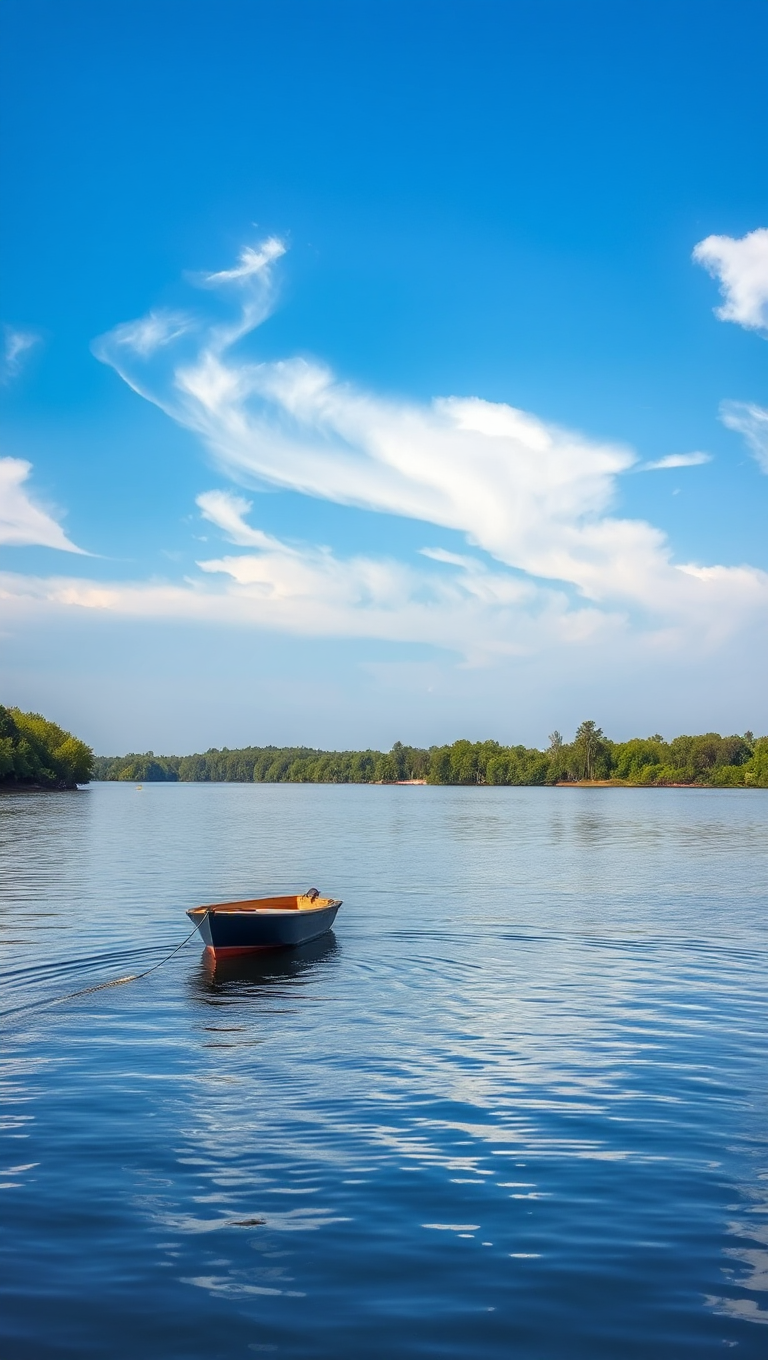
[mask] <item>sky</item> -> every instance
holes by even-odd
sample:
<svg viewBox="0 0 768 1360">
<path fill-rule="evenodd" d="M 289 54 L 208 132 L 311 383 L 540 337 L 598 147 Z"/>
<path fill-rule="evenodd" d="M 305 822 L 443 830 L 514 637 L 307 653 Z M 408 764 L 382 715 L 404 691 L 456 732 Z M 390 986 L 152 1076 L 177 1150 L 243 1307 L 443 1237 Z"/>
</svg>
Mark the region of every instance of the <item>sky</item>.
<svg viewBox="0 0 768 1360">
<path fill-rule="evenodd" d="M 461 0 L 151 0 L 2 0 L 0 299 L 0 701 L 45 713 L 105 753 L 276 744 L 345 748 L 485 739 L 540 745 L 592 717 L 616 740 L 653 733 L 768 731 L 768 126 L 765 103 L 768 10 L 762 0 Z"/>
</svg>

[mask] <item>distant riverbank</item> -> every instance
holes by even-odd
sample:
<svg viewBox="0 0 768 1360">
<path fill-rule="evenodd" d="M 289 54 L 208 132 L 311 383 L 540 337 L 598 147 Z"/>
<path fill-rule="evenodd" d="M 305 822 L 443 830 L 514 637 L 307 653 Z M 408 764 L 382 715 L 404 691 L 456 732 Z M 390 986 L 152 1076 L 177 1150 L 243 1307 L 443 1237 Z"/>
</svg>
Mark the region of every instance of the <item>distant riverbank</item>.
<svg viewBox="0 0 768 1360">
<path fill-rule="evenodd" d="M 717 733 L 676 737 L 667 742 L 659 735 L 622 742 L 612 742 L 593 721 L 581 725 L 570 743 L 554 732 L 546 749 L 502 745 L 496 741 L 472 742 L 463 739 L 448 745 L 419 748 L 396 742 L 390 751 L 326 751 L 305 747 L 276 747 L 216 748 L 187 756 L 130 753 L 124 756 L 95 757 L 94 779 L 142 782 L 339 783 L 519 786 L 660 787 L 768 787 L 768 737 L 755 737 L 752 732 L 724 737 Z"/>
<path fill-rule="evenodd" d="M 43 716 L 0 705 L 0 789 L 65 790 L 90 781 L 160 782 L 297 783 L 496 786 L 542 786 L 602 788 L 665 787 L 768 788 L 768 736 L 706 734 L 677 736 L 668 741 L 659 734 L 614 743 L 593 720 L 582 722 L 570 743 L 554 730 L 545 749 L 503 745 L 494 740 L 474 742 L 462 739 L 447 745 L 419 748 L 396 742 L 388 753 L 373 749 L 334 751 L 305 747 L 210 748 L 206 752 L 183 756 L 148 753 L 96 757 L 86 744 Z"/>
</svg>

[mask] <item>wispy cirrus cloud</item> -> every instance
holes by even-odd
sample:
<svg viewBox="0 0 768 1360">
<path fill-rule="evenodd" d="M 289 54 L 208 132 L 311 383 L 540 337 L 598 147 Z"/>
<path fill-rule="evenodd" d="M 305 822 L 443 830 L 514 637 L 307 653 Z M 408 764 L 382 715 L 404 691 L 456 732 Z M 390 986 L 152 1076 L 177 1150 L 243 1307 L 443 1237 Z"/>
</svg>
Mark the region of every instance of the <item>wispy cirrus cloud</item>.
<svg viewBox="0 0 768 1360">
<path fill-rule="evenodd" d="M 239 546 L 254 547 L 260 549 L 268 549 L 276 545 L 277 541 L 260 530 L 252 528 L 245 520 L 245 515 L 252 509 L 252 502 L 243 497 L 224 491 L 217 490 L 201 494 L 195 499 L 203 517 L 222 531 L 229 541 Z"/>
<path fill-rule="evenodd" d="M 242 618 L 306 635 L 372 637 L 404 642 L 426 642 L 458 652 L 473 661 L 521 651 L 531 646 L 543 612 L 549 612 L 549 631 L 556 616 L 567 632 L 573 628 L 566 595 L 541 588 L 472 557 L 434 549 L 423 549 L 423 556 L 459 571 L 422 570 L 391 558 L 375 558 L 361 554 L 343 559 L 326 547 L 287 543 L 250 526 L 245 519 L 252 502 L 224 490 L 207 492 L 196 498 L 203 517 L 220 529 L 229 542 L 259 551 L 199 561 L 199 570 L 219 580 L 218 589 Z M 584 633 L 586 613 L 578 628 Z"/>
<path fill-rule="evenodd" d="M 31 473 L 32 465 L 25 460 L 4 456 L 0 461 L 0 544 L 16 546 L 29 545 L 43 546 L 79 554 L 88 555 L 68 539 L 57 520 L 33 500 L 24 485 Z"/>
<path fill-rule="evenodd" d="M 233 283 L 240 284 L 249 280 L 258 280 L 258 298 L 264 298 L 269 296 L 269 287 L 264 288 L 266 281 L 272 277 L 268 272 L 269 266 L 286 252 L 286 246 L 279 238 L 269 237 L 257 247 L 245 246 L 241 252 L 236 265 L 230 269 L 197 276 L 204 286 L 216 287 L 222 284 Z"/>
<path fill-rule="evenodd" d="M 112 617 L 266 629 L 309 638 L 355 638 L 433 646 L 457 655 L 470 665 L 481 665 L 507 657 L 533 655 L 545 648 L 573 644 L 622 630 L 622 619 L 591 608 L 572 611 L 565 593 L 540 589 L 470 558 L 453 571 L 419 571 L 400 561 L 358 555 L 344 559 L 327 549 L 308 546 L 298 549 L 273 539 L 264 551 L 225 555 L 199 562 L 200 575 L 180 583 L 154 581 L 108 582 L 61 576 L 43 578 L 0 572 L 0 597 L 5 617 Z"/>
<path fill-rule="evenodd" d="M 403 561 L 360 554 L 343 557 L 322 546 L 288 544 L 256 530 L 245 531 L 243 499 L 222 491 L 201 496 L 207 521 L 218 525 L 228 539 L 246 543 L 249 550 L 200 560 L 197 573 L 181 581 L 103 581 L 67 576 L 36 577 L 0 572 L 0 600 L 6 621 L 105 618 L 194 623 L 214 627 L 255 628 L 309 638 L 354 638 L 431 646 L 455 655 L 470 667 L 548 655 L 561 668 L 567 655 L 590 654 L 598 665 L 600 657 L 631 656 L 634 675 L 677 657 L 692 667 L 768 612 L 768 576 L 751 568 L 689 567 L 680 570 L 677 593 L 673 601 L 660 601 L 656 616 L 642 627 L 627 609 L 574 600 L 566 589 L 515 573 L 471 553 L 459 554 L 436 546 L 422 549 L 423 569 Z"/>
<path fill-rule="evenodd" d="M 715 646 L 760 613 L 768 620 L 768 574 L 755 569 L 691 564 L 672 569 L 666 584 L 670 597 L 658 600 L 652 617 L 643 626 L 624 603 L 575 599 L 569 590 L 473 554 L 459 554 L 440 547 L 423 547 L 419 555 L 438 568 L 424 571 L 404 562 L 358 555 L 343 559 L 327 548 L 288 544 L 250 528 L 243 519 L 250 506 L 245 499 L 220 490 L 197 498 L 206 518 L 220 527 L 229 540 L 258 551 L 199 561 L 201 571 L 224 578 L 223 593 L 244 607 L 243 618 L 257 605 L 260 621 L 310 635 L 365 636 L 428 643 L 457 651 L 474 664 L 505 655 L 530 654 L 542 648 L 644 633 L 655 647 L 673 638 L 690 648 Z"/>
<path fill-rule="evenodd" d="M 118 326 L 112 334 L 114 343 L 118 346 L 124 346 L 129 348 L 142 358 L 147 359 L 155 354 L 160 349 L 177 340 L 192 328 L 193 322 L 185 313 L 163 309 L 151 310 L 145 317 Z"/>
<path fill-rule="evenodd" d="M 768 333 L 768 228 L 758 228 L 739 239 L 724 235 L 711 235 L 695 245 L 692 258 L 718 280 L 724 301 L 714 312 L 722 320 L 734 322 L 746 328 Z"/>
<path fill-rule="evenodd" d="M 748 569 L 676 565 L 665 534 L 646 522 L 613 515 L 619 476 L 642 467 L 633 451 L 621 444 L 595 440 L 512 407 L 474 397 L 449 396 L 422 403 L 381 396 L 338 379 L 327 366 L 304 357 L 259 363 L 248 356 L 240 342 L 268 315 L 276 297 L 275 264 L 285 248 L 273 238 L 258 247 L 244 250 L 236 267 L 198 278 L 207 289 L 221 289 L 238 304 L 234 319 L 224 323 L 199 315 L 176 341 L 164 346 L 161 356 L 146 355 L 134 341 L 131 326 L 121 326 L 96 342 L 95 352 L 132 385 L 205 442 L 216 465 L 242 486 L 270 485 L 384 514 L 403 516 L 462 533 L 469 544 L 512 572 L 522 573 L 540 600 L 542 589 L 568 600 L 573 615 L 586 608 L 628 615 L 654 628 L 662 617 L 711 632 L 710 612 L 723 607 L 739 617 L 741 602 L 753 609 L 764 599 L 765 577 Z M 271 551 L 261 532 L 246 525 L 247 502 L 207 492 L 199 507 L 238 545 Z M 261 556 L 252 562 L 221 557 L 215 570 L 227 571 L 242 586 L 249 571 L 255 588 L 265 567 Z M 693 466 L 708 460 L 708 454 L 671 455 L 651 465 L 660 468 Z"/>
<path fill-rule="evenodd" d="M 768 475 L 768 409 L 753 403 L 733 401 L 723 401 L 720 406 L 720 418 L 725 425 L 743 436 L 752 455 L 764 473 Z"/>
<path fill-rule="evenodd" d="M 3 333 L 2 354 L 0 358 L 0 381 L 4 386 L 11 382 L 21 371 L 26 359 L 31 351 L 40 341 L 41 337 L 33 331 L 20 329 L 5 323 L 2 329 Z"/>
<path fill-rule="evenodd" d="M 675 469 L 704 465 L 712 461 L 712 455 L 701 451 L 696 451 L 688 454 L 675 454 L 667 455 L 657 460 L 646 462 L 638 466 L 635 471 L 647 471 Z"/>
</svg>

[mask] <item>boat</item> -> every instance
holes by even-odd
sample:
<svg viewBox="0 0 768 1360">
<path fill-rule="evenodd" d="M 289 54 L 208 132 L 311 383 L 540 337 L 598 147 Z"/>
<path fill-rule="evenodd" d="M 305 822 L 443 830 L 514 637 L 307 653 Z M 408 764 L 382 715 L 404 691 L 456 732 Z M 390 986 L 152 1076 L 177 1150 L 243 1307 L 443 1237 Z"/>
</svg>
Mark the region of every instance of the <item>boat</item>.
<svg viewBox="0 0 768 1360">
<path fill-rule="evenodd" d="M 302 894 L 209 904 L 189 909 L 186 914 L 198 929 L 207 949 L 218 959 L 267 950 L 293 948 L 317 939 L 331 929 L 342 901 L 320 896 L 318 890 L 313 888 Z"/>
</svg>

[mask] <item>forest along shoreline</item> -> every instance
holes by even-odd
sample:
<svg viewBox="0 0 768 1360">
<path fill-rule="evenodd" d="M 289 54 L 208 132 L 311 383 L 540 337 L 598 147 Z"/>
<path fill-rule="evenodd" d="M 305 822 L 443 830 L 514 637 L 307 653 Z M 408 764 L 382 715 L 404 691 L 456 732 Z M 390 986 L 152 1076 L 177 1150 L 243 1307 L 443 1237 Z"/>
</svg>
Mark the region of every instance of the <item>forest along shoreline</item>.
<svg viewBox="0 0 768 1360">
<path fill-rule="evenodd" d="M 390 751 L 326 751 L 305 747 L 212 748 L 205 752 L 186 756 L 142 754 L 95 758 L 93 777 L 98 780 L 152 782 L 329 783 L 410 784 L 482 786 L 663 787 L 768 788 L 768 736 L 756 737 L 752 732 L 724 737 L 716 733 L 676 737 L 667 742 L 658 734 L 621 743 L 611 741 L 593 721 L 582 722 L 571 742 L 566 742 L 558 731 L 552 733 L 545 751 L 520 745 L 506 747 L 495 741 L 473 742 L 461 739 L 449 745 L 418 748 L 396 742 Z"/>
<path fill-rule="evenodd" d="M 89 782 L 93 775 L 94 754 L 90 747 L 57 724 L 36 713 L 25 713 L 17 708 L 7 708 L 0 704 L 0 790 L 24 789 L 46 791 L 74 790 L 81 784 Z"/>
<path fill-rule="evenodd" d="M 129 753 L 123 756 L 96 756 L 88 745 L 42 715 L 0 705 L 0 790 L 26 789 L 55 790 L 74 789 L 91 781 L 151 782 L 325 783 L 476 786 L 629 787 L 768 788 L 768 736 L 755 737 L 752 732 L 724 737 L 717 733 L 679 736 L 667 741 L 660 735 L 614 743 L 592 719 L 582 723 L 569 743 L 555 730 L 546 749 L 459 740 L 448 745 L 419 748 L 396 742 L 390 751 L 326 751 L 305 747 L 212 748 L 203 753 L 184 756 Z"/>
</svg>

